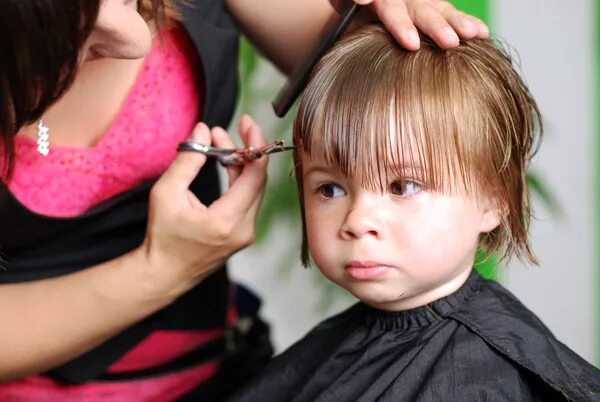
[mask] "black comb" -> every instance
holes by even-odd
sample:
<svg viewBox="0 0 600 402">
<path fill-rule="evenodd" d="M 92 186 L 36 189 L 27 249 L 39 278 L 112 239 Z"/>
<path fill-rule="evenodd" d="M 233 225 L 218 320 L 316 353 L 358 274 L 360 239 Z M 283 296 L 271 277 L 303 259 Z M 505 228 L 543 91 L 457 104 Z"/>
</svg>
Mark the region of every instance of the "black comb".
<svg viewBox="0 0 600 402">
<path fill-rule="evenodd" d="M 314 67 L 319 60 L 333 45 L 342 35 L 356 16 L 362 6 L 358 5 L 351 0 L 348 0 L 341 3 L 345 3 L 335 24 L 328 24 L 322 31 L 317 42 L 306 59 L 299 64 L 293 71 L 284 85 L 277 95 L 272 104 L 275 114 L 280 118 L 285 116 L 295 101 L 303 91 Z"/>
</svg>

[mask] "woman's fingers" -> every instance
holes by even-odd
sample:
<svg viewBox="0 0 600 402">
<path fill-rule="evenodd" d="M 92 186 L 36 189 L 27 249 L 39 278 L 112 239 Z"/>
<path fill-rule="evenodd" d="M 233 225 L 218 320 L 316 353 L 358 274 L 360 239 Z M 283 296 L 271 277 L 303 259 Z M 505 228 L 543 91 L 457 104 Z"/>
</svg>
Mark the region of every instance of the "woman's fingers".
<svg viewBox="0 0 600 402">
<path fill-rule="evenodd" d="M 256 160 L 251 161 L 245 164 L 236 180 L 231 185 L 227 192 L 211 205 L 210 209 L 217 211 L 222 216 L 233 221 L 237 220 L 240 216 L 253 211 L 253 206 L 256 200 L 262 198 L 262 194 L 264 190 L 266 179 L 267 157 L 263 157 Z M 260 147 L 266 145 L 266 141 L 259 126 L 248 116 L 243 116 L 240 122 L 240 136 L 246 146 Z"/>
<path fill-rule="evenodd" d="M 179 152 L 174 160 L 162 176 L 157 185 L 169 187 L 171 191 L 175 191 L 179 193 L 183 192 L 187 192 L 189 186 L 206 162 L 206 156 L 202 154 L 194 152 Z M 190 139 L 206 145 L 211 145 L 211 136 L 210 129 L 203 123 L 198 123 L 194 129 Z"/>
<path fill-rule="evenodd" d="M 459 37 L 453 28 L 449 23 L 446 16 L 441 13 L 440 9 L 453 6 L 445 2 L 418 0 L 412 2 L 408 2 L 409 14 L 416 26 L 428 36 L 432 38 L 437 45 L 443 48 L 450 48 L 458 46 L 459 42 Z M 447 14 L 452 14 L 449 10 Z M 416 4 L 411 8 L 410 6 Z"/>
<path fill-rule="evenodd" d="M 357 4 L 368 5 L 401 45 L 407 49 L 412 50 L 419 49 L 420 43 L 415 27 L 422 31 L 429 36 L 442 48 L 450 48 L 458 46 L 460 39 L 468 39 L 477 38 L 484 39 L 489 36 L 489 31 L 485 23 L 475 17 L 467 15 L 457 10 L 450 2 L 443 0 L 354 0 Z"/>
<path fill-rule="evenodd" d="M 220 127 L 216 127 L 211 130 L 213 146 L 221 148 L 236 148 L 236 145 L 225 130 Z M 229 182 L 229 188 L 240 174 L 242 170 L 243 166 L 229 165 L 225 165 L 228 174 Z"/>
<path fill-rule="evenodd" d="M 477 37 L 478 33 L 478 28 L 475 22 L 462 13 L 456 13 L 456 14 L 449 16 L 447 20 L 454 30 L 461 38 L 466 40 L 471 39 Z"/>
<path fill-rule="evenodd" d="M 485 23 L 476 17 L 464 13 L 458 10 L 451 4 L 446 1 L 435 1 L 432 5 L 451 26 L 461 39 L 467 40 L 473 38 L 486 39 L 489 35 L 489 31 Z"/>
<path fill-rule="evenodd" d="M 253 120 L 249 115 L 243 115 L 240 120 L 238 128 L 239 130 L 240 136 L 246 147 L 247 146 L 261 147 L 267 144 L 267 142 L 262 132 L 262 129 Z"/>
<path fill-rule="evenodd" d="M 468 15 L 465 14 L 465 18 L 471 21 L 472 21 L 476 28 L 476 33 L 474 37 L 480 39 L 486 39 L 489 37 L 490 33 L 488 28 L 486 24 L 480 19 L 476 17 Z"/>
<path fill-rule="evenodd" d="M 240 135 L 247 146 L 261 147 L 267 144 L 267 141 L 260 126 L 254 122 L 250 116 L 246 115 L 243 115 L 240 121 L 239 128 Z M 263 183 L 263 189 L 266 182 L 266 171 L 268 163 L 268 156 L 264 156 L 254 162 L 257 162 L 251 168 L 264 173 L 265 183 Z M 254 204 L 250 207 L 249 212 L 251 216 L 251 219 L 255 219 L 257 213 L 263 198 L 264 192 L 263 190 L 258 195 Z"/>
<path fill-rule="evenodd" d="M 409 14 L 405 0 L 391 0 L 385 1 L 369 0 L 365 0 L 361 3 L 366 4 L 371 3 L 373 10 L 389 32 L 391 33 L 401 46 L 409 50 L 417 50 L 420 46 L 420 41 L 418 32 Z M 360 0 L 355 0 L 358 4 Z"/>
<path fill-rule="evenodd" d="M 208 206 L 204 206 L 188 188 L 207 158 L 203 155 L 195 152 L 180 152 L 174 162 L 152 189 L 148 217 L 148 228 L 143 246 L 143 251 L 149 267 L 153 267 L 153 274 L 162 285 L 167 284 L 170 289 L 183 286 L 187 289 L 210 274 L 230 255 L 252 243 L 254 239 L 256 215 L 261 202 L 266 180 L 267 157 L 250 162 L 243 166 L 229 169 L 231 180 L 230 188 L 223 195 Z M 233 142 L 222 129 L 210 129 L 201 122 L 195 130 L 191 139 L 209 145 L 227 148 L 235 147 Z M 259 127 L 248 117 L 244 117 L 240 123 L 240 134 L 246 146 L 262 147 L 266 143 Z"/>
</svg>

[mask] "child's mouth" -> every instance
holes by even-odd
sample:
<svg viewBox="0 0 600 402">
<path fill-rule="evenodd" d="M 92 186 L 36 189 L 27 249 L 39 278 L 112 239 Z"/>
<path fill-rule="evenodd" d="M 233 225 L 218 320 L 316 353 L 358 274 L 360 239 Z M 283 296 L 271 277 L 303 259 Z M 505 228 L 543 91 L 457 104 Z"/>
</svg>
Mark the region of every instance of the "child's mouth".
<svg viewBox="0 0 600 402">
<path fill-rule="evenodd" d="M 348 275 L 354 279 L 359 280 L 373 280 L 378 279 L 384 276 L 391 270 L 390 266 L 382 263 L 370 261 L 353 261 L 345 265 L 345 268 Z"/>
</svg>

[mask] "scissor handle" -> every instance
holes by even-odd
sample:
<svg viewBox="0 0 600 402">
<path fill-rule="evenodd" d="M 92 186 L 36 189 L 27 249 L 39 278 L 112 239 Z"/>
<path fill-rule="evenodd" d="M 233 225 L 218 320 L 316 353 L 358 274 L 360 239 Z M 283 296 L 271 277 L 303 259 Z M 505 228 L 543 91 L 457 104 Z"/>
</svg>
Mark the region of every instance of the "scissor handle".
<svg viewBox="0 0 600 402">
<path fill-rule="evenodd" d="M 188 140 L 189 141 L 184 141 L 178 144 L 177 151 L 189 151 L 201 153 L 208 156 L 225 156 L 230 155 L 238 151 L 238 149 L 231 149 L 214 147 L 205 145 L 196 141 Z"/>
</svg>

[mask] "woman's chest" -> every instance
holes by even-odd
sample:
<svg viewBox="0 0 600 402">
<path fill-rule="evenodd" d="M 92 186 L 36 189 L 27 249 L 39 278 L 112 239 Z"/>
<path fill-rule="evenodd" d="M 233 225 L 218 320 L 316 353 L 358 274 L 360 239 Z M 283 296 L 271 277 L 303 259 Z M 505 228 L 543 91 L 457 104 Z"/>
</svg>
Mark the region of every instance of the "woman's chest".
<svg viewBox="0 0 600 402">
<path fill-rule="evenodd" d="M 38 152 L 36 140 L 28 137 L 18 137 L 16 142 L 17 154 L 14 174 L 9 188 L 18 200 L 33 211 L 52 216 L 74 216 L 82 213 L 100 202 L 161 174 L 175 157 L 177 143 L 188 137 L 198 118 L 202 88 L 197 84 L 195 54 L 182 29 L 174 30 L 155 42 L 155 46 L 140 67 L 133 84 L 127 91 L 97 142 L 90 147 L 58 144 L 53 139 L 53 126 L 48 123 L 50 140 L 50 153 L 45 157 Z M 92 118 L 93 110 L 80 111 L 74 110 L 78 122 L 82 116 L 89 116 L 90 130 L 81 125 L 81 139 L 73 142 L 81 145 L 95 136 L 93 123 L 101 124 Z M 111 116 L 99 106 L 97 110 L 99 116 Z M 99 105 L 107 100 L 99 100 Z M 69 135 L 77 137 L 77 132 Z"/>
</svg>

